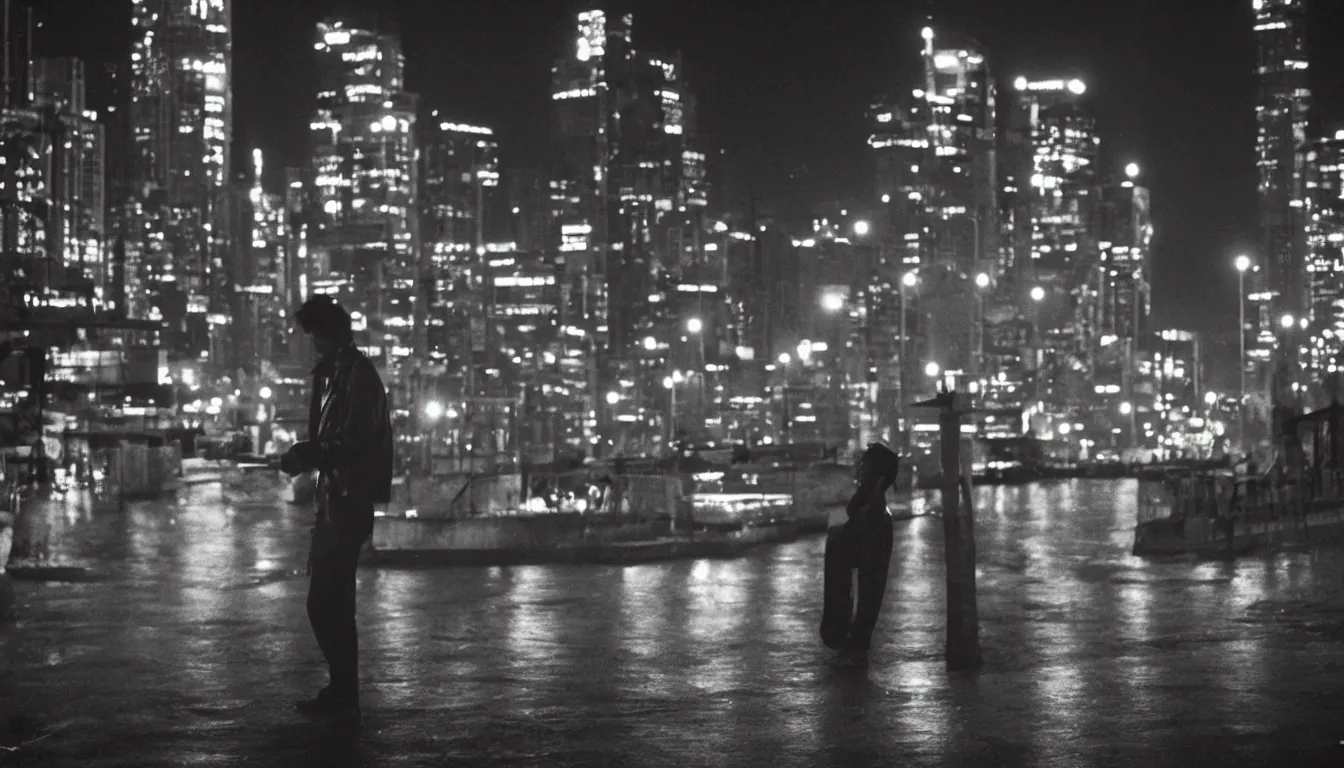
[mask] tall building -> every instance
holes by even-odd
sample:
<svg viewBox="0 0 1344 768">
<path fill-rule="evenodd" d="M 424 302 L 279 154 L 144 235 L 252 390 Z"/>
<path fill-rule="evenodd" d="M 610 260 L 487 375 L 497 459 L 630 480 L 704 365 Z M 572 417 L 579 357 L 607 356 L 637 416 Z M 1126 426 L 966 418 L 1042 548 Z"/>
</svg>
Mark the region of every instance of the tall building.
<svg viewBox="0 0 1344 768">
<path fill-rule="evenodd" d="M 1308 251 L 1307 274 L 1310 293 L 1312 330 L 1310 368 L 1317 381 L 1326 373 L 1337 373 L 1341 358 L 1340 351 L 1344 343 L 1344 129 L 1330 137 L 1314 141 L 1310 157 L 1308 188 L 1311 208 L 1307 244 Z"/>
<path fill-rule="evenodd" d="M 5 146 L 0 188 L 6 203 L 0 213 L 0 239 L 4 252 L 4 295 L 0 302 L 31 307 L 105 309 L 108 272 L 104 256 L 105 218 L 104 136 L 95 114 L 85 109 L 84 66 L 79 59 L 34 59 L 22 68 L 27 80 L 25 87 L 8 90 L 9 103 L 0 106 L 0 128 Z"/>
<path fill-rule="evenodd" d="M 1100 186 L 1099 257 L 1097 316 L 1095 320 L 1098 334 L 1123 339 L 1137 339 L 1148 332 L 1148 322 L 1151 315 L 1151 244 L 1153 232 L 1150 191 L 1138 183 L 1141 168 L 1136 164 L 1128 164 L 1122 181 L 1111 180 Z"/>
<path fill-rule="evenodd" d="M 398 38 L 336 21 L 317 24 L 314 46 L 318 68 L 317 106 L 310 125 L 313 183 L 310 217 L 309 247 L 314 266 L 313 290 L 337 295 L 365 319 L 372 354 L 380 356 L 384 347 L 391 359 L 409 357 L 414 318 L 413 299 L 418 257 L 418 189 L 416 159 L 416 97 L 404 91 L 404 59 Z"/>
<path fill-rule="evenodd" d="M 100 305 L 107 292 L 110 275 L 104 249 L 106 230 L 106 199 L 105 140 L 103 128 L 97 121 L 97 114 L 85 108 L 84 63 L 78 59 L 35 59 L 30 70 L 30 92 L 34 108 L 46 111 L 55 133 L 50 159 L 51 197 L 56 204 L 48 211 L 48 247 L 68 267 L 76 268 L 95 285 Z"/>
<path fill-rule="evenodd" d="M 690 316 L 703 302 L 682 303 L 678 283 L 703 285 L 702 273 L 709 271 L 703 211 L 707 201 L 706 156 L 695 144 L 695 101 L 683 79 L 679 57 L 644 53 L 633 47 L 631 15 L 613 17 L 598 9 L 580 12 L 568 52 L 553 67 L 554 160 L 549 181 L 550 215 L 562 271 L 561 337 L 565 346 L 556 361 L 566 384 L 556 389 L 571 401 L 553 407 L 569 415 L 565 439 L 576 449 L 604 454 L 629 450 L 631 429 L 621 424 L 644 424 L 649 405 L 625 395 L 669 374 L 674 359 L 698 355 L 706 340 L 699 331 L 686 335 L 677 330 L 688 323 L 718 337 L 709 317 Z"/>
<path fill-rule="evenodd" d="M 998 155 L 998 97 L 986 50 L 975 40 L 925 27 L 921 32 L 921 81 L 903 94 L 878 101 L 869 110 L 870 143 L 876 164 L 876 192 L 880 201 L 873 234 L 882 244 L 873 282 L 885 295 L 868 295 L 864 302 L 886 322 L 906 332 L 897 342 L 877 340 L 867 345 L 869 366 L 878 385 L 879 423 L 894 425 L 902 412 L 897 403 L 912 400 L 938 381 L 923 374 L 928 366 L 937 364 L 938 370 L 980 375 L 985 362 L 984 309 L 992 288 L 976 285 L 976 277 L 983 273 L 1001 288 L 1011 284 L 1000 249 L 1002 230 L 999 191 L 1002 162 Z"/>
<path fill-rule="evenodd" d="M 1256 155 L 1258 172 L 1260 249 L 1262 291 L 1273 294 L 1266 323 L 1274 322 L 1285 313 L 1304 318 L 1309 310 L 1306 263 L 1306 231 L 1308 127 L 1311 109 L 1307 47 L 1307 0 L 1253 0 L 1257 54 L 1256 122 L 1257 126 Z"/>
<path fill-rule="evenodd" d="M 1016 157 L 1027 194 L 1018 196 L 1025 213 L 1017 218 L 1031 228 L 1027 253 L 1019 255 L 1030 286 L 1045 289 L 1043 317 L 1050 328 L 1078 324 L 1085 313 L 1085 299 L 1096 257 L 1091 229 L 1096 208 L 1095 196 L 1096 170 L 1100 140 L 1091 108 L 1083 101 L 1087 86 L 1079 79 L 1030 80 L 1021 76 L 1015 80 L 1016 101 L 1009 120 L 1025 139 L 1023 156 Z"/>
<path fill-rule="evenodd" d="M 236 184 L 233 211 L 235 218 L 233 274 L 235 302 L 233 313 L 235 332 L 232 337 L 238 365 L 249 375 L 261 373 L 267 366 L 287 357 L 286 340 L 289 323 L 285 319 L 292 306 L 289 299 L 293 292 L 289 283 L 290 271 L 287 267 L 289 231 L 286 208 L 283 196 L 266 192 L 262 184 L 263 160 L 261 150 L 253 150 L 253 172 L 250 178 Z"/>
<path fill-rule="evenodd" d="M 226 262 L 232 245 L 227 240 L 230 154 L 232 138 L 232 31 L 231 0 L 133 0 L 130 121 L 133 144 L 132 183 L 134 198 L 121 214 L 130 218 L 122 223 L 127 254 L 128 309 L 132 315 L 165 321 L 170 350 L 177 355 L 208 357 L 211 349 L 221 354 L 227 334 L 230 277 Z"/>
</svg>

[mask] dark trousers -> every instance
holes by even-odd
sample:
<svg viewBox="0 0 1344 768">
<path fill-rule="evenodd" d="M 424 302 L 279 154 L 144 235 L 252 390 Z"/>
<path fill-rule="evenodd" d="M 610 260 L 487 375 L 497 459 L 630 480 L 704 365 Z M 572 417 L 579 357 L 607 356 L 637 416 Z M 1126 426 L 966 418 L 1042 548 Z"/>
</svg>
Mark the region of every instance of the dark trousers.
<svg viewBox="0 0 1344 768">
<path fill-rule="evenodd" d="M 823 642 L 831 649 L 847 648 L 863 651 L 869 650 L 887 584 L 893 541 L 893 520 L 885 513 L 859 527 L 853 520 L 842 527 L 832 529 L 827 537 L 824 560 L 824 601 L 821 631 Z M 857 606 L 854 599 L 852 585 L 853 571 L 857 571 Z"/>
<path fill-rule="evenodd" d="M 328 664 L 332 691 L 351 696 L 358 690 L 358 643 L 355 617 L 356 601 L 356 572 L 359 554 L 364 538 L 339 534 L 331 526 L 319 524 L 313 534 L 309 560 L 310 584 L 307 600 L 307 612 L 317 642 Z"/>
</svg>

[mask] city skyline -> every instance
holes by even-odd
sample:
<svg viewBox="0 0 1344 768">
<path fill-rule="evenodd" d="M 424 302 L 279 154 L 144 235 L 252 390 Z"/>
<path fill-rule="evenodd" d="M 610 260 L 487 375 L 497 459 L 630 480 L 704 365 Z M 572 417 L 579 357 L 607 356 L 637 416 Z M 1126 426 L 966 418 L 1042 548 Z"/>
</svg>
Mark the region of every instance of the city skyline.
<svg viewBox="0 0 1344 768">
<path fill-rule="evenodd" d="M 993 62 L 1001 88 L 1016 75 L 1066 71 L 1085 79 L 1097 112 L 1104 163 L 1139 162 L 1154 196 L 1154 322 L 1231 337 L 1236 309 L 1232 254 L 1258 251 L 1255 221 L 1253 26 L 1251 3 L 1237 3 L 1230 14 L 1201 14 L 1212 0 L 1175 10 L 1139 5 L 1115 20 L 1105 8 L 1085 14 L 1045 0 L 1017 5 L 1012 17 L 990 4 L 967 0 L 938 4 L 934 24 L 981 41 Z M 687 73 L 703 102 L 701 124 L 712 154 L 723 148 L 729 161 L 716 169 L 716 194 L 726 189 L 738 208 L 753 188 L 759 199 L 778 197 L 782 210 L 841 197 L 859 197 L 871 189 L 863 111 L 873 97 L 917 71 L 918 33 L 928 11 L 921 2 L 893 10 L 856 3 L 832 10 L 823 21 L 810 8 L 784 19 L 759 17 L 748 9 L 622 2 L 635 13 L 640 47 L 683 51 Z M 438 11 L 388 2 L 375 20 L 404 39 L 408 88 L 447 116 L 493 127 L 504 167 L 539 167 L 546 157 L 548 65 L 563 44 L 571 9 L 561 3 L 543 12 L 511 15 L 517 4 Z M 276 7 L 240 2 L 235 9 L 236 173 L 255 147 L 267 156 L 269 189 L 279 189 L 284 166 L 303 164 L 314 73 L 310 42 L 315 21 L 344 12 L 360 17 L 362 3 L 309 0 Z M 96 67 L 119 55 L 115 41 L 83 34 L 62 17 L 38 41 L 54 55 L 81 55 Z M 780 39 L 795 39 L 805 32 L 815 45 L 789 58 L 767 52 L 754 34 L 732 39 L 731 30 L 762 23 Z M 1321 133 L 1340 122 L 1340 86 L 1315 76 L 1313 88 Z M 116 10 L 73 1 L 68 7 L 71 18 L 91 16 L 120 24 Z M 1328 72 L 1338 54 L 1315 40 L 1312 73 Z M 427 42 L 446 26 L 475 31 L 458 45 Z M 1320 37 L 1338 10 L 1317 6 L 1313 26 Z M 1035 28 L 1050 47 L 1029 46 L 1024 33 Z M 1184 104 L 1174 99 L 1181 92 L 1205 94 Z M 1098 33 L 1115 38 L 1105 49 L 1095 45 Z M 807 168 L 807 176 L 790 184 L 789 173 Z M 293 77 L 268 77 L 269 64 Z M 493 55 L 511 41 L 513 55 Z"/>
</svg>

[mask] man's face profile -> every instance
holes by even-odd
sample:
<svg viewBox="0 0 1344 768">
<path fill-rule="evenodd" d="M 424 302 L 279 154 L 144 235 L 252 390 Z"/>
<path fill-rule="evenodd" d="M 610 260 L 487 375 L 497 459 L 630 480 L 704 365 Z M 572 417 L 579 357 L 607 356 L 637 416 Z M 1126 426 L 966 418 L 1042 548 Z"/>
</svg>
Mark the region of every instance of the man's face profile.
<svg viewBox="0 0 1344 768">
<path fill-rule="evenodd" d="M 309 337 L 319 357 L 324 359 L 329 358 L 334 356 L 338 350 L 338 346 L 334 339 L 327 335 L 320 332 L 309 332 Z"/>
</svg>

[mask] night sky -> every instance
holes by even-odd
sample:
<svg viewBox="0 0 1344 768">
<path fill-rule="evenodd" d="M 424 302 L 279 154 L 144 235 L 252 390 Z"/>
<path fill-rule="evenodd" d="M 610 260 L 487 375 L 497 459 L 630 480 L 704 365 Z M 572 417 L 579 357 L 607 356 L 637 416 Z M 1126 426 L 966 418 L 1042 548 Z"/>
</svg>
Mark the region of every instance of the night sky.
<svg viewBox="0 0 1344 768">
<path fill-rule="evenodd" d="M 935 25 L 973 35 L 987 46 L 1002 84 L 1019 74 L 1084 77 L 1097 110 L 1107 163 L 1139 162 L 1154 196 L 1156 320 L 1164 326 L 1235 335 L 1236 293 L 1230 255 L 1255 245 L 1253 26 L 1250 0 L 1125 0 L 1121 3 L 1056 0 L 916 0 L 897 2 L 774 3 L 763 0 L 681 0 L 605 6 L 634 11 L 636 47 L 682 51 L 688 76 L 701 99 L 701 127 L 711 151 L 723 150 L 728 173 L 713 180 L 733 199 L 777 198 L 782 212 L 814 201 L 861 196 L 872 184 L 862 116 L 873 95 L 913 87 L 920 29 L 932 8 Z M 400 33 L 407 56 L 409 89 L 447 116 L 495 127 L 505 167 L 540 165 L 546 154 L 550 63 L 565 47 L 579 3 L 555 1 L 335 0 L 234 0 L 236 161 L 260 146 L 276 181 L 283 164 L 303 164 L 313 90 L 313 24 L 331 13 L 376 11 L 380 27 Z M 97 66 L 126 56 L 129 3 L 110 0 L 38 0 L 39 16 L 49 19 L 38 39 L 38 55 L 79 55 Z M 1344 72 L 1344 1 L 1316 0 L 1312 57 L 1318 118 L 1325 129 L 1344 128 L 1344 81 L 1324 75 Z"/>
</svg>

